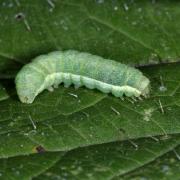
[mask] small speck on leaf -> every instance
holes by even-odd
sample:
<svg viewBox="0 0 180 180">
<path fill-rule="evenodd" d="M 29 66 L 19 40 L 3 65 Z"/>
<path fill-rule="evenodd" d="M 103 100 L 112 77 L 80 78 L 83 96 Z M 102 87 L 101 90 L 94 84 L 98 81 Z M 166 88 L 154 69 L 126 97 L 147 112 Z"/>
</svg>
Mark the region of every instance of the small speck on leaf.
<svg viewBox="0 0 180 180">
<path fill-rule="evenodd" d="M 34 149 L 36 153 L 43 153 L 47 151 L 40 145 L 41 146 L 36 146 Z"/>
<path fill-rule="evenodd" d="M 15 18 L 17 20 L 23 20 L 25 17 L 25 15 L 21 12 L 17 14 L 16 13 Z"/>
</svg>

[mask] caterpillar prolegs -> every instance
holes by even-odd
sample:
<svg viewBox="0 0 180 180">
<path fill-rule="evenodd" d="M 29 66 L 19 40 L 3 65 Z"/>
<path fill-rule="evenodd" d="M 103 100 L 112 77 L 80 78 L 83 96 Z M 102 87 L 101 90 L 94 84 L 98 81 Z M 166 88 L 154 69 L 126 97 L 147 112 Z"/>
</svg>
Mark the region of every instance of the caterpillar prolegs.
<svg viewBox="0 0 180 180">
<path fill-rule="evenodd" d="M 46 55 L 41 55 L 37 57 L 30 63 L 24 66 L 17 75 L 15 81 L 16 85 L 17 93 L 22 103 L 32 103 L 37 95 L 45 89 L 49 89 L 53 86 L 56 87 L 63 82 L 65 87 L 69 87 L 72 83 L 77 88 L 84 86 L 90 89 L 97 89 L 104 93 L 111 93 L 117 97 L 121 97 L 125 95 L 129 97 L 133 97 L 146 96 L 149 92 L 149 87 L 150 81 L 140 71 L 136 69 L 112 60 L 105 59 L 99 56 L 93 55 L 88 53 L 71 50 L 65 51 L 58 51 L 52 52 Z"/>
</svg>

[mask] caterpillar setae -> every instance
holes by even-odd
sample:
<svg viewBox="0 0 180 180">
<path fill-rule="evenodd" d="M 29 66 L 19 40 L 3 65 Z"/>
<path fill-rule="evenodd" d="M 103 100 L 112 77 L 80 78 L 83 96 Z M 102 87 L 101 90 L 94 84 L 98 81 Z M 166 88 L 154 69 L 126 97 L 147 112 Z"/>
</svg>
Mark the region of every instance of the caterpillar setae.
<svg viewBox="0 0 180 180">
<path fill-rule="evenodd" d="M 117 97 L 121 97 L 125 95 L 129 97 L 135 97 L 146 96 L 149 92 L 149 79 L 144 76 L 140 71 L 136 69 L 112 60 L 104 59 L 98 56 L 83 52 L 79 52 L 74 50 L 69 50 L 65 51 L 58 51 L 52 52 L 46 55 L 41 55 L 37 57 L 30 63 L 24 66 L 17 75 L 15 81 L 16 85 L 17 93 L 22 103 L 32 103 L 37 95 L 45 89 L 52 89 L 52 86 L 56 88 L 59 84 L 64 83 L 64 87 L 69 87 L 72 83 L 77 88 L 84 86 L 90 89 L 97 89 L 104 93 L 111 93 Z"/>
</svg>

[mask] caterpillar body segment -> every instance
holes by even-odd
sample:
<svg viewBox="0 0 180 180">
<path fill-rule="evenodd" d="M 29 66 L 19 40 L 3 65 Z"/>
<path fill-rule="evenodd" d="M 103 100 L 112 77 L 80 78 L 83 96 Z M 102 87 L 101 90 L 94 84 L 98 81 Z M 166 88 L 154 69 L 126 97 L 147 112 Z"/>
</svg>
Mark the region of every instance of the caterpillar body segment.
<svg viewBox="0 0 180 180">
<path fill-rule="evenodd" d="M 72 83 L 77 88 L 84 86 L 90 89 L 97 89 L 104 93 L 111 93 L 117 97 L 121 97 L 124 95 L 130 97 L 135 97 L 146 96 L 149 92 L 149 87 L 150 81 L 140 71 L 136 69 L 112 60 L 104 59 L 98 56 L 83 52 L 79 52 L 74 50 L 69 50 L 65 51 L 57 51 L 50 53 L 46 55 L 42 55 L 37 57 L 30 63 L 24 66 L 17 75 L 15 81 L 16 85 L 17 93 L 22 103 L 32 103 L 37 95 L 43 91 L 44 89 L 48 89 L 53 86 L 56 87 L 63 82 L 65 87 L 69 87 Z"/>
</svg>

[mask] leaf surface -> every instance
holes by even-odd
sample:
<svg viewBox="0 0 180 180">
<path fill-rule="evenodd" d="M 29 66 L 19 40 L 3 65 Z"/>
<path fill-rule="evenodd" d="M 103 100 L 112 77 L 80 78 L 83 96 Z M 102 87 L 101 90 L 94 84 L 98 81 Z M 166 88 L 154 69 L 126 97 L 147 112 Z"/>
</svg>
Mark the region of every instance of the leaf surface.
<svg viewBox="0 0 180 180">
<path fill-rule="evenodd" d="M 20 66 L 28 62 L 34 57 L 38 55 L 57 50 L 72 49 L 88 52 L 128 64 L 137 65 L 164 62 L 168 61 L 173 62 L 179 61 L 180 53 L 180 42 L 176 40 L 180 35 L 180 19 L 179 21 L 180 14 L 179 10 L 180 2 L 176 1 L 161 0 L 154 3 L 150 1 L 132 1 L 127 2 L 122 0 L 118 1 L 82 1 L 69 0 L 63 1 L 40 1 L 28 2 L 24 0 L 13 1 L 8 0 L 5 2 L 1 2 L 0 11 L 0 73 L 2 77 L 13 77 Z M 173 19 L 176 19 L 176 23 L 174 23 Z"/>
<path fill-rule="evenodd" d="M 174 159 L 174 163 L 169 162 L 170 159 L 166 159 L 164 165 L 161 161 L 156 163 L 156 158 L 163 159 L 159 157 L 170 151 L 174 149 L 180 142 L 180 136 L 173 136 L 175 137 L 164 140 L 160 139 L 163 137 L 157 137 L 153 139 L 148 138 L 144 139 L 140 139 L 135 141 L 118 142 L 98 145 L 84 148 L 80 148 L 69 152 L 52 167 L 47 171 L 35 179 L 39 180 L 43 179 L 44 180 L 64 179 L 63 178 L 71 180 L 76 179 L 89 179 L 91 180 L 96 179 L 103 180 L 116 179 L 117 175 L 119 179 L 126 177 L 125 179 L 131 179 L 139 177 L 139 179 L 146 177 L 150 179 L 153 177 L 159 177 L 158 174 L 160 174 L 163 179 L 163 169 L 165 173 L 170 173 L 172 174 L 175 170 L 177 175 L 179 166 L 175 157 Z M 172 167 L 172 173 L 169 166 L 177 165 L 177 167 Z M 153 173 L 156 172 L 156 168 L 158 171 L 155 176 Z M 155 167 L 154 164 L 158 164 Z M 150 167 L 150 170 L 147 169 Z"/>
<path fill-rule="evenodd" d="M 3 88 L 5 87 L 0 84 L 0 101 L 2 101 L 9 98 L 9 96 L 5 88 Z"/>
<path fill-rule="evenodd" d="M 38 174 L 42 173 L 52 166 L 62 157 L 64 153 L 45 153 L 41 154 L 36 154 L 28 156 L 20 156 L 7 159 L 0 159 L 0 179 L 5 180 L 13 179 L 14 180 L 20 180 L 18 179 L 28 180 L 35 176 L 40 175 Z"/>
<path fill-rule="evenodd" d="M 180 148 L 179 146 L 172 151 L 157 159 L 153 162 L 147 165 L 142 168 L 136 170 L 131 173 L 125 175 L 121 177 L 114 178 L 113 180 L 117 180 L 121 179 L 126 180 L 131 179 L 135 179 L 139 180 L 143 178 L 150 179 L 158 180 L 159 179 L 170 180 L 168 179 L 178 180 L 180 176 L 180 171 L 179 173 L 180 165 L 180 155 L 179 157 L 180 152 Z"/>
<path fill-rule="evenodd" d="M 106 95 L 95 90 L 88 90 L 84 88 L 75 91 L 73 87 L 68 89 L 61 87 L 52 93 L 46 92 L 43 93 L 36 98 L 35 102 L 29 105 L 23 104 L 14 96 L 5 101 L 0 102 L 0 121 L 1 131 L 0 140 L 1 144 L 0 151 L 0 156 L 4 157 L 17 155 L 35 153 L 34 148 L 40 145 L 47 151 L 65 151 L 82 146 L 105 143 L 115 141 L 160 135 L 166 135 L 180 133 L 180 123 L 179 119 L 180 94 L 179 64 L 172 64 L 167 65 L 143 68 L 144 71 L 151 80 L 151 94 L 149 98 L 132 103 L 132 99 L 127 98 L 123 101 L 110 95 Z M 78 95 L 78 98 L 68 94 L 71 92 Z M 19 145 L 23 144 L 23 148 Z"/>
<path fill-rule="evenodd" d="M 89 179 L 97 177 L 101 179 L 123 178 L 127 179 L 132 177 L 141 178 L 146 174 L 148 179 L 156 178 L 157 176 L 175 179 L 178 177 L 178 162 L 171 152 L 166 157 L 165 153 L 171 151 L 179 144 L 180 122 L 180 66 L 179 62 L 180 58 L 180 18 L 180 2 L 167 0 L 151 1 L 142 0 L 126 1 L 122 0 L 116 1 L 96 0 L 92 1 L 88 0 L 66 0 L 62 1 L 52 0 L 37 0 L 32 2 L 24 0 L 8 0 L 0 2 L 0 134 L 0 179 L 14 179 L 23 178 L 28 180 L 42 173 L 38 178 L 55 178 L 69 176 L 83 178 L 87 175 Z M 95 90 L 90 90 L 83 88 L 76 90 L 72 87 L 67 89 L 61 86 L 52 93 L 45 91 L 38 96 L 32 105 L 22 104 L 17 97 L 13 79 L 23 65 L 29 62 L 36 56 L 58 50 L 66 50 L 73 49 L 87 52 L 137 67 L 151 80 L 151 95 L 146 99 L 135 101 L 127 98 L 123 101 L 110 95 L 104 94 Z M 82 167 L 84 171 L 71 167 L 70 163 L 82 158 L 80 152 L 84 156 Z M 158 135 L 170 139 L 153 142 L 150 138 L 156 139 Z M 39 148 L 47 153 L 39 154 Z M 173 64 L 161 64 L 169 61 Z M 63 160 L 59 159 L 65 153 Z M 100 166 L 94 166 L 93 162 Z M 64 165 L 67 169 L 61 169 Z M 134 147 L 137 143 L 138 149 Z M 123 161 L 125 165 L 118 162 Z M 155 66 L 150 64 L 160 64 Z M 153 151 L 148 153 L 148 149 Z M 89 154 L 89 158 L 84 157 Z M 171 157 L 176 160 L 171 161 Z"/>
</svg>

